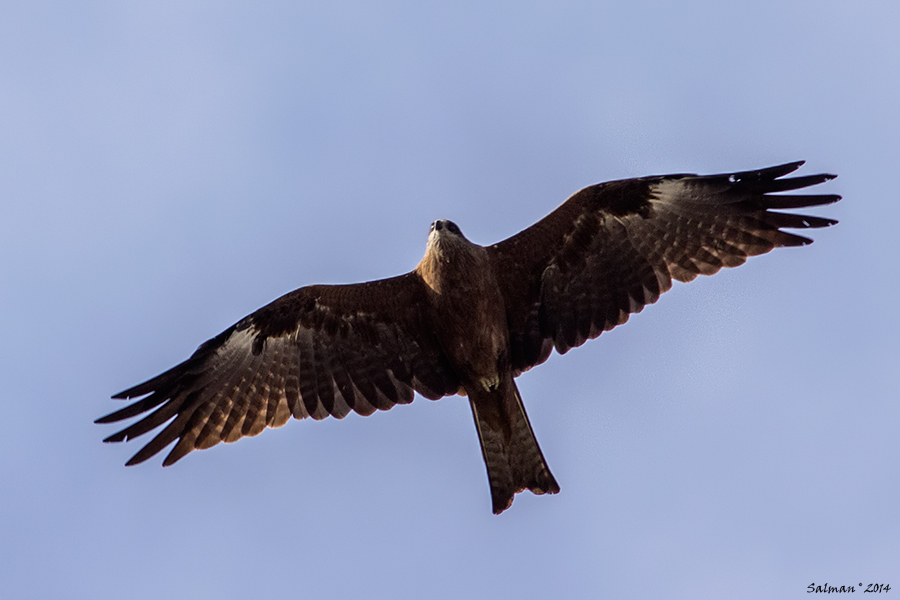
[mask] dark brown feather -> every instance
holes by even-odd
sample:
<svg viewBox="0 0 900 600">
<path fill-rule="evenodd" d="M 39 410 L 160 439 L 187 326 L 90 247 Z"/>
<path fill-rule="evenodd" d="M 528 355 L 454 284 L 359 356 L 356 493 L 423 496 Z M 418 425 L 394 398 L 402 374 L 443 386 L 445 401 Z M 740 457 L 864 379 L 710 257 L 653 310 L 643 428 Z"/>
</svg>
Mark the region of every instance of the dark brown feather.
<svg viewBox="0 0 900 600">
<path fill-rule="evenodd" d="M 185 362 L 146 382 L 115 395 L 119 398 L 147 397 L 96 421 L 100 423 L 118 422 L 156 408 L 154 412 L 105 440 L 111 442 L 132 439 L 174 419 L 127 463 L 141 463 L 177 440 L 163 464 L 170 465 L 193 450 L 256 435 L 267 427 L 281 426 L 290 418 L 342 418 L 352 410 L 364 416 L 412 400 L 416 390 L 432 400 L 457 391 L 460 384 L 428 327 L 422 327 L 424 285 L 414 272 L 400 277 L 349 286 L 313 286 L 299 289 L 267 305 L 203 345 Z"/>
<path fill-rule="evenodd" d="M 547 493 L 554 494 L 561 490 L 549 469 L 534 435 L 513 378 L 508 373 L 496 390 L 472 389 L 469 397 L 487 471 L 491 492 L 493 513 L 498 514 L 510 507 L 516 494 L 527 489 L 538 495 Z"/>
<path fill-rule="evenodd" d="M 554 493 L 560 490 L 543 458 L 513 378 L 547 359 L 554 348 L 561 354 L 623 323 L 672 287 L 673 279 L 684 282 L 744 263 L 747 258 L 779 247 L 809 244 L 808 238 L 781 230 L 827 227 L 835 220 L 777 211 L 823 205 L 840 200 L 836 195 L 777 194 L 816 185 L 834 177 L 826 174 L 784 178 L 803 164 L 798 162 L 759 170 L 707 176 L 680 174 L 610 182 L 584 188 L 535 225 L 487 249 L 468 242 L 453 222 L 436 221 L 422 262 L 411 274 L 352 286 L 306 286 L 277 299 L 200 346 L 188 360 L 150 380 L 115 395 L 137 401 L 96 421 L 103 424 L 139 417 L 133 424 L 105 439 L 109 442 L 126 441 L 161 427 L 160 431 L 128 461 L 129 466 L 146 460 L 174 443 L 163 464 L 168 466 L 194 450 L 254 435 L 294 418 L 342 418 L 352 411 L 364 416 L 412 401 L 416 392 L 431 399 L 464 391 L 469 397 L 488 473 L 494 513 L 507 509 L 517 492 Z"/>
<path fill-rule="evenodd" d="M 835 195 L 772 195 L 777 192 L 801 189 L 834 178 L 826 174 L 780 179 L 803 165 L 797 162 L 761 170 L 709 176 L 685 175 L 660 176 L 604 183 L 582 189 L 537 224 L 489 248 L 508 311 L 512 367 L 517 375 L 547 359 L 549 344 L 562 353 L 620 324 L 671 287 L 671 279 L 687 282 L 698 276 L 716 273 L 720 268 L 741 265 L 748 256 L 761 254 L 780 246 L 806 245 L 811 239 L 779 230 L 783 228 L 818 228 L 834 224 L 835 220 L 768 210 L 824 205 L 841 199 Z"/>
</svg>

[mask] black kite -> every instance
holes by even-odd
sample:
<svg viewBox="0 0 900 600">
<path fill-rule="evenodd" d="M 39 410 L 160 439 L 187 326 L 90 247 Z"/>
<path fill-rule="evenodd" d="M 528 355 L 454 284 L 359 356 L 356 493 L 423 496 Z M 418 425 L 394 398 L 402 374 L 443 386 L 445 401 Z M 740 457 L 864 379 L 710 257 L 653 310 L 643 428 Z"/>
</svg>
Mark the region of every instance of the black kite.
<svg viewBox="0 0 900 600">
<path fill-rule="evenodd" d="M 96 421 L 107 424 L 154 411 L 104 441 L 115 442 L 132 439 L 166 424 L 127 464 L 141 463 L 176 441 L 163 464 L 171 465 L 188 453 L 283 425 L 291 418 L 342 418 L 352 410 L 364 416 L 412 401 L 416 392 L 431 400 L 454 394 L 468 395 L 488 472 L 494 513 L 509 508 L 516 493 L 527 489 L 537 494 L 559 492 L 532 431 L 514 377 L 546 360 L 554 347 L 561 354 L 620 324 L 671 288 L 673 279 L 686 282 L 779 247 L 808 245 L 811 240 L 780 229 L 827 227 L 836 220 L 772 211 L 823 205 L 840 200 L 838 195 L 778 195 L 833 179 L 827 174 L 782 178 L 804 164 L 798 162 L 761 170 L 708 176 L 680 174 L 616 181 L 585 187 L 540 222 L 506 240 L 486 248 L 469 242 L 454 223 L 443 219 L 433 222 L 424 257 L 412 272 L 393 278 L 351 285 L 317 285 L 300 288 L 265 306 L 200 346 L 188 360 L 148 381 L 115 395 L 119 399 L 145 397 Z"/>
</svg>

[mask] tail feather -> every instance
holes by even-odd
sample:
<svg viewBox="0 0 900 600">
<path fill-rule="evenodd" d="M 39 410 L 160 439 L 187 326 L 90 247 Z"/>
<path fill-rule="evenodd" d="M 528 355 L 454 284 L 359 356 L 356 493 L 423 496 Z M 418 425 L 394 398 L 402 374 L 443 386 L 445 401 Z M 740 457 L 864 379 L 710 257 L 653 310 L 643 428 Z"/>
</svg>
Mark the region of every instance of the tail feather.
<svg viewBox="0 0 900 600">
<path fill-rule="evenodd" d="M 511 506 L 515 494 L 527 489 L 536 494 L 559 493 L 559 487 L 548 467 L 532 430 L 518 391 L 511 375 L 507 375 L 496 390 L 474 390 L 469 396 L 485 462 L 490 486 L 494 513 L 499 514 Z"/>
</svg>

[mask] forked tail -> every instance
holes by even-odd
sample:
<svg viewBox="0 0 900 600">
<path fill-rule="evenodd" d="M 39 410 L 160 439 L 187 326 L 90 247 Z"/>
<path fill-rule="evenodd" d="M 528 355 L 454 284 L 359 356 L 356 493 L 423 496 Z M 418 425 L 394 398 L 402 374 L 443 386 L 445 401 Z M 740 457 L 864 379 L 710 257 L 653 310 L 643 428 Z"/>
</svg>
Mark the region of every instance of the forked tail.
<svg viewBox="0 0 900 600">
<path fill-rule="evenodd" d="M 545 461 L 531 427 L 512 375 L 507 375 L 496 390 L 473 390 L 468 393 L 488 474 L 494 513 L 498 514 L 510 507 L 515 494 L 527 489 L 536 494 L 559 493 L 559 487 Z"/>
</svg>

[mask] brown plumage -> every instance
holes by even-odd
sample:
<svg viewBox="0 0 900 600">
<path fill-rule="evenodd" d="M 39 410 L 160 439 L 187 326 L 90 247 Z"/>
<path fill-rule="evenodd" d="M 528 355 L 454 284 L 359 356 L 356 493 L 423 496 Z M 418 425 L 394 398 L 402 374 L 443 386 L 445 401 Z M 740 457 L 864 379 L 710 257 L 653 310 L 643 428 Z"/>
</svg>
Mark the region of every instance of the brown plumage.
<svg viewBox="0 0 900 600">
<path fill-rule="evenodd" d="M 755 171 L 710 176 L 670 175 L 609 182 L 582 189 L 537 224 L 489 248 L 470 243 L 453 223 L 442 219 L 433 223 L 424 258 L 412 272 L 398 277 L 353 285 L 304 287 L 277 299 L 200 346 L 188 360 L 158 376 L 113 397 L 141 399 L 96 421 L 105 424 L 152 412 L 104 441 L 115 442 L 131 439 L 165 425 L 127 464 L 141 463 L 175 442 L 163 464 L 170 465 L 191 451 L 253 435 L 296 418 L 345 417 L 351 410 L 363 415 L 411 402 L 416 392 L 430 399 L 461 393 L 469 397 L 487 469 L 495 514 L 509 508 L 515 494 L 526 489 L 538 494 L 559 492 L 534 436 L 513 378 L 547 359 L 554 347 L 561 354 L 620 324 L 672 287 L 672 280 L 687 281 L 744 263 L 746 258 L 782 246 L 806 245 L 812 241 L 780 228 L 817 228 L 835 224 L 835 220 L 776 211 L 829 204 L 840 199 L 837 195 L 774 194 L 816 185 L 835 177 L 827 174 L 783 178 L 803 165 L 799 162 Z"/>
</svg>

